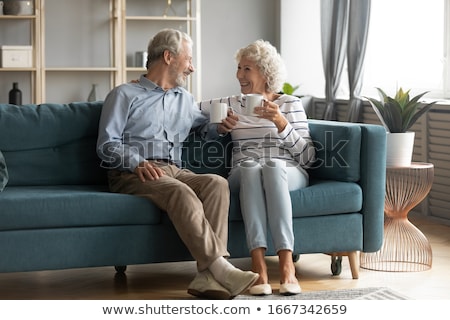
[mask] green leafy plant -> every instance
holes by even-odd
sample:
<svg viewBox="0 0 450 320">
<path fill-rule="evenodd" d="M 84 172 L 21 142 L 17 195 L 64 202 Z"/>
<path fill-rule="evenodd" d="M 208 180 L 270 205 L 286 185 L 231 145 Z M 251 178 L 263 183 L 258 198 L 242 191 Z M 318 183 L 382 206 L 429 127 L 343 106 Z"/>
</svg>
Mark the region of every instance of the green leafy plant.
<svg viewBox="0 0 450 320">
<path fill-rule="evenodd" d="M 390 97 L 381 88 L 375 88 L 378 90 L 380 97 L 380 101 L 373 98 L 366 97 L 369 101 L 380 120 L 388 132 L 395 133 L 407 132 L 413 124 L 434 105 L 438 101 L 434 101 L 425 105 L 418 100 L 428 92 L 428 91 L 422 93 L 414 96 L 411 100 L 409 94 L 410 90 L 405 91 L 401 88 L 397 90 L 395 97 Z"/>
<path fill-rule="evenodd" d="M 282 89 L 283 93 L 288 95 L 292 95 L 299 87 L 298 85 L 294 86 L 287 82 L 285 82 Z"/>
</svg>

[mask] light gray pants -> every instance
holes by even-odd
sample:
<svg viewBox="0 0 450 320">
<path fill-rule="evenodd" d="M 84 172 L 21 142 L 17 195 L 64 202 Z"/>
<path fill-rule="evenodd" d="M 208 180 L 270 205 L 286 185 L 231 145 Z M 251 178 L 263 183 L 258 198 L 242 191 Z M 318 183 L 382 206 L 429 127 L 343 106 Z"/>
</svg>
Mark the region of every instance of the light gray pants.
<svg viewBox="0 0 450 320">
<path fill-rule="evenodd" d="M 280 250 L 289 250 L 293 251 L 294 241 L 292 222 L 292 205 L 289 191 L 305 187 L 309 184 L 308 175 L 305 170 L 299 167 L 288 166 L 284 161 L 274 159 L 268 161 L 262 165 L 253 160 L 245 161 L 233 169 L 228 179 L 229 181 L 231 190 L 239 190 L 241 210 L 246 229 L 246 237 L 249 250 L 251 251 L 257 248 L 267 248 L 267 233 L 270 229 L 276 252 Z"/>
<path fill-rule="evenodd" d="M 197 174 L 185 169 L 180 169 L 175 166 L 160 162 L 154 162 L 153 164 L 161 167 L 165 173 L 159 180 L 141 182 L 135 173 L 112 170 L 108 174 L 109 185 L 112 192 L 131 194 L 147 198 L 161 209 L 167 213 L 180 237 L 197 263 L 198 271 L 206 270 L 212 262 L 219 257 L 228 257 L 227 245 L 228 233 L 229 189 L 227 180 L 218 175 L 210 174 Z"/>
</svg>

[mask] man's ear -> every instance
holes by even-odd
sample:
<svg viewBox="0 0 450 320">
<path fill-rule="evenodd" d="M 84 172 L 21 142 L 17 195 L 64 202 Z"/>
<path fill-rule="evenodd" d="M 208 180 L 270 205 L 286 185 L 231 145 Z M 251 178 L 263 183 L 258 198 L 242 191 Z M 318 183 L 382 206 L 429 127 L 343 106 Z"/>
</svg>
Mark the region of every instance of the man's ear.
<svg viewBox="0 0 450 320">
<path fill-rule="evenodd" d="M 169 65 L 172 58 L 172 54 L 169 50 L 165 50 L 163 54 L 164 62 L 168 65 Z"/>
</svg>

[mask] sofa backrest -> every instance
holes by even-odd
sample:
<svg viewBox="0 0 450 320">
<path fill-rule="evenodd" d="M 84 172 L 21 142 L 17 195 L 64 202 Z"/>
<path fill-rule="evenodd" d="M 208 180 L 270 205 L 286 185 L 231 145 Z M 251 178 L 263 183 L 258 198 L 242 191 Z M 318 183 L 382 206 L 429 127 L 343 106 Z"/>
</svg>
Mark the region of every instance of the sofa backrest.
<svg viewBox="0 0 450 320">
<path fill-rule="evenodd" d="M 328 179 L 347 182 L 356 182 L 360 180 L 361 131 L 360 125 L 351 123 L 347 123 L 318 120 L 309 120 L 309 125 L 311 133 L 317 152 L 317 160 L 313 168 L 308 170 L 312 178 L 323 179 Z M 232 141 L 228 135 L 216 141 L 202 141 L 198 134 L 191 133 L 185 142 L 182 160 L 184 165 L 195 172 L 200 173 L 218 173 L 226 178 L 230 168 Z"/>
<path fill-rule="evenodd" d="M 4 104 L 0 105 L 0 149 L 4 155 L 9 175 L 8 186 L 21 185 L 51 185 L 74 184 L 106 184 L 106 175 L 104 170 L 100 168 L 100 161 L 96 153 L 96 145 L 98 125 L 102 104 L 101 102 L 78 102 L 80 103 L 28 105 L 19 106 Z"/>
<path fill-rule="evenodd" d="M 101 112 L 102 102 L 79 102 L 67 104 L 48 104 L 19 106 L 4 104 L 0 104 L 0 149 L 4 155 L 9 175 L 8 185 L 45 185 L 78 184 L 106 184 L 106 171 L 100 167 L 100 161 L 96 153 L 96 143 L 98 131 L 98 124 Z M 312 137 L 316 147 L 318 160 L 314 168 L 309 170 L 312 178 L 346 181 L 358 181 L 360 177 L 361 127 L 357 124 L 317 120 L 310 120 L 309 123 Z M 229 171 L 232 143 L 228 135 L 216 141 L 204 141 L 193 132 L 184 143 L 182 159 L 184 166 L 198 173 L 214 172 L 226 177 Z"/>
<path fill-rule="evenodd" d="M 362 136 L 360 124 L 344 122 L 317 120 L 309 120 L 309 125 L 312 139 L 315 145 L 317 161 L 313 167 L 309 171 L 311 178 L 328 179 L 347 182 L 359 182 L 361 166 L 360 162 L 361 158 L 361 150 Z"/>
</svg>

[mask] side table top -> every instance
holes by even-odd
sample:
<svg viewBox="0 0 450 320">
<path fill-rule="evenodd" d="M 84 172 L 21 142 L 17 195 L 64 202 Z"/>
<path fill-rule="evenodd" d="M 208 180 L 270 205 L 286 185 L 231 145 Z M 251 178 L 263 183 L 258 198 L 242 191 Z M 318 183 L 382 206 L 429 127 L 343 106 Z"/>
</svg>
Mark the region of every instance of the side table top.
<svg viewBox="0 0 450 320">
<path fill-rule="evenodd" d="M 434 168 L 434 164 L 430 163 L 420 162 L 411 162 L 411 164 L 412 165 L 403 167 L 387 166 L 386 169 L 388 170 L 393 169 L 397 170 L 406 169 L 419 169 Z"/>
</svg>

